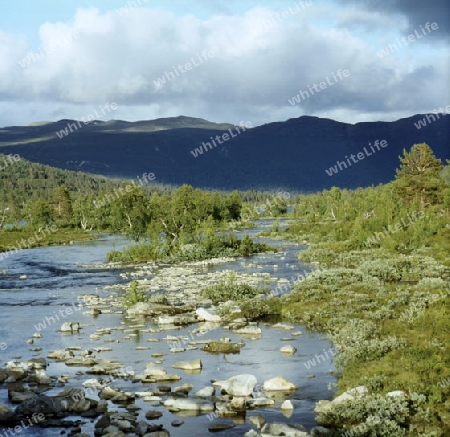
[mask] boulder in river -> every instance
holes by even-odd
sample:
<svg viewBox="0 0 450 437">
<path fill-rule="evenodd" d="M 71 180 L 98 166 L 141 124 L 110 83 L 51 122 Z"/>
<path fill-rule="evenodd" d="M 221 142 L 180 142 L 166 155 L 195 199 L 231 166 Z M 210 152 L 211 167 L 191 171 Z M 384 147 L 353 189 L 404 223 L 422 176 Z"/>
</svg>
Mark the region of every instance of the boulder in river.
<svg viewBox="0 0 450 437">
<path fill-rule="evenodd" d="M 264 382 L 263 385 L 263 389 L 266 391 L 283 391 L 296 390 L 297 388 L 295 385 L 284 378 L 279 376 L 276 377 L 271 379 Z"/>
<path fill-rule="evenodd" d="M 282 403 L 281 408 L 283 410 L 292 410 L 295 408 L 290 400 L 286 400 Z"/>
<path fill-rule="evenodd" d="M 288 345 L 280 348 L 280 352 L 286 355 L 293 355 L 295 354 L 297 350 L 295 347 Z"/>
<path fill-rule="evenodd" d="M 229 429 L 233 428 L 236 426 L 232 423 L 214 423 L 216 424 L 211 424 L 208 428 L 209 432 L 218 432 Z"/>
<path fill-rule="evenodd" d="M 214 411 L 214 405 L 211 401 L 203 399 L 197 398 L 174 398 L 170 397 L 162 404 L 171 411 L 194 411 L 199 413 L 208 412 Z"/>
<path fill-rule="evenodd" d="M 257 427 L 257 429 L 261 429 L 264 425 L 266 422 L 266 421 L 263 416 L 259 415 L 261 414 L 257 414 L 253 416 L 250 416 L 248 421 Z"/>
<path fill-rule="evenodd" d="M 25 418 L 34 416 L 32 414 L 38 415 L 40 414 L 46 417 L 54 417 L 63 412 L 64 408 L 59 401 L 48 396 L 41 394 L 26 400 L 19 405 L 14 412 L 14 417 L 17 422 Z"/>
<path fill-rule="evenodd" d="M 234 332 L 235 332 L 242 335 L 249 335 L 258 337 L 262 335 L 262 329 L 257 326 L 253 326 L 249 325 L 235 330 Z"/>
<path fill-rule="evenodd" d="M 209 341 L 205 346 L 201 348 L 201 350 L 212 353 L 221 353 L 228 354 L 226 353 L 236 354 L 240 353 L 240 349 L 241 349 L 240 345 L 239 345 L 235 343 L 220 341 Z"/>
<path fill-rule="evenodd" d="M 275 436 L 298 437 L 309 437 L 309 435 L 306 428 L 301 425 L 288 424 L 282 423 L 266 423 L 261 430 L 261 435 L 269 437 Z"/>
<path fill-rule="evenodd" d="M 78 332 L 80 329 L 80 323 L 78 322 L 67 322 L 63 323 L 60 329 L 61 332 Z"/>
<path fill-rule="evenodd" d="M 9 361 L 6 365 L 6 373 L 10 379 L 7 381 L 15 381 L 26 377 L 27 375 L 29 370 L 29 366 L 27 362 L 15 361 Z"/>
<path fill-rule="evenodd" d="M 218 387 L 222 390 L 229 394 L 233 396 L 249 396 L 252 394 L 255 387 L 257 383 L 257 379 L 254 375 L 248 374 L 242 374 L 233 377 L 227 380 L 219 380 L 213 383 L 213 386 Z"/>
<path fill-rule="evenodd" d="M 197 316 L 200 321 L 204 321 L 216 323 L 220 323 L 222 319 L 219 315 L 213 314 L 204 308 L 199 308 L 195 311 Z"/>
<path fill-rule="evenodd" d="M 63 350 L 57 350 L 49 352 L 49 353 L 46 358 L 52 359 L 56 361 L 65 361 L 69 359 L 74 357 L 74 355 L 73 351 L 69 350 L 61 349 Z"/>
<path fill-rule="evenodd" d="M 197 359 L 190 362 L 184 361 L 175 363 L 172 367 L 176 369 L 189 370 L 198 370 L 202 368 L 203 367 L 202 363 L 200 359 Z"/>
<path fill-rule="evenodd" d="M 209 387 L 205 387 L 199 390 L 195 393 L 195 396 L 202 397 L 209 397 L 214 396 L 215 390 L 215 388 L 211 386 Z"/>
</svg>

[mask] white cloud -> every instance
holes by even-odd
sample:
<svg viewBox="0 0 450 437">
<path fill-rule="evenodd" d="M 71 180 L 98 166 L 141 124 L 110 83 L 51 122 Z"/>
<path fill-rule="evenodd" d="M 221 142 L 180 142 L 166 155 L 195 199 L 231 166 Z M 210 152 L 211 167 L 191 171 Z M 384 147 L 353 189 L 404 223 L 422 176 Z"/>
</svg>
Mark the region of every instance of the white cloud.
<svg viewBox="0 0 450 437">
<path fill-rule="evenodd" d="M 240 15 L 215 15 L 204 21 L 189 15 L 179 16 L 161 9 L 137 8 L 122 16 L 113 11 L 102 14 L 95 8 L 79 9 L 69 23 L 44 23 L 38 31 L 42 47 L 57 47 L 23 68 L 19 65 L 30 51 L 22 40 L 0 31 L 0 102 L 0 125 L 26 123 L 38 120 L 82 116 L 105 102 L 115 102 L 120 106 L 113 118 L 132 119 L 183 115 L 203 117 L 216 121 L 238 122 L 245 119 L 256 124 L 309 114 L 321 116 L 336 114 L 343 121 L 353 122 L 356 114 L 365 114 L 367 121 L 384 113 L 386 118 L 409 110 L 409 115 L 445 103 L 440 101 L 448 73 L 444 58 L 415 56 L 413 46 L 397 57 L 395 53 L 384 59 L 379 59 L 372 47 L 375 30 L 381 32 L 392 26 L 392 19 L 380 16 L 375 20 L 361 10 L 351 9 L 343 10 L 336 17 L 332 8 L 311 6 L 270 26 L 266 24 L 278 12 L 260 6 Z M 296 107 L 291 107 L 287 100 L 308 86 L 321 81 L 339 69 L 349 69 L 350 77 L 309 98 Z M 205 51 L 213 51 L 215 56 L 170 80 L 161 87 L 155 85 L 154 80 L 195 59 Z M 357 25 L 367 28 L 367 39 L 350 29 Z M 404 65 L 405 55 L 413 57 L 408 65 Z M 67 42 L 70 35 L 79 36 Z"/>
</svg>

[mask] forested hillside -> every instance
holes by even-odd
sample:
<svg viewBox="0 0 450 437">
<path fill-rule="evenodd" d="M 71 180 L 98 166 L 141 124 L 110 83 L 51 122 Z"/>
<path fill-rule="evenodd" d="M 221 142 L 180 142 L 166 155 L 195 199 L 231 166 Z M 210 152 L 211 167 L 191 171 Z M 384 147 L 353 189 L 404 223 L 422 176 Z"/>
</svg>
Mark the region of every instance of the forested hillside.
<svg viewBox="0 0 450 437">
<path fill-rule="evenodd" d="M 65 169 L 127 179 L 135 178 L 145 173 L 154 172 L 157 182 L 177 186 L 188 184 L 198 188 L 214 190 L 275 190 L 280 188 L 301 192 L 313 192 L 334 186 L 345 188 L 367 187 L 373 184 L 386 183 L 393 179 L 399 156 L 404 148 L 408 148 L 415 143 L 427 142 L 439 159 L 450 159 L 450 115 L 444 115 L 425 127 L 417 128 L 418 123 L 424 120 L 423 114 L 391 122 L 343 123 L 328 119 L 306 116 L 249 128 L 207 122 L 203 120 L 180 117 L 130 123 L 117 121 L 103 122 L 97 121 L 70 132 L 67 126 L 77 123 L 72 120 L 64 120 L 37 127 L 11 127 L 0 129 L 0 153 L 16 153 L 29 160 Z M 62 130 L 69 131 L 59 139 Z M 376 146 L 384 140 L 383 147 Z"/>
</svg>

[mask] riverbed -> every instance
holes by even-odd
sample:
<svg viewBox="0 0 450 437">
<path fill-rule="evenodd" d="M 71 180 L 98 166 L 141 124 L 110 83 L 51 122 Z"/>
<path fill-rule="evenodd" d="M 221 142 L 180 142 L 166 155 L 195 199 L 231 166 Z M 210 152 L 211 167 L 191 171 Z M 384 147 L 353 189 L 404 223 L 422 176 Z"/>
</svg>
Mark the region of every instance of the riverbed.
<svg viewBox="0 0 450 437">
<path fill-rule="evenodd" d="M 310 332 L 303 326 L 293 325 L 292 331 L 273 327 L 277 321 L 257 323 L 263 334 L 258 338 L 241 335 L 219 327 L 210 330 L 202 336 L 209 339 L 230 338 L 232 342 L 244 341 L 245 345 L 238 354 L 215 355 L 196 349 L 178 353 L 171 352 L 169 342 L 163 339 L 168 335 L 183 336 L 191 339 L 200 323 L 168 330 L 151 318 L 138 322 L 114 311 L 108 314 L 91 315 L 79 295 L 95 295 L 102 299 L 115 294 L 135 276 L 141 280 L 152 280 L 170 266 L 153 266 L 147 270 L 140 267 L 124 269 L 105 265 L 106 253 L 113 249 L 120 249 L 128 243 L 124 238 L 115 236 L 102 236 L 99 240 L 20 251 L 0 263 L 0 343 L 6 345 L 0 351 L 0 366 L 13 359 L 27 360 L 36 357 L 46 357 L 49 351 L 79 346 L 82 350 L 106 347 L 113 350 L 96 354 L 105 359 L 116 359 L 136 373 L 141 373 L 149 362 L 155 361 L 151 354 L 165 354 L 158 358 L 166 370 L 180 376 L 181 380 L 169 383 L 134 383 L 129 379 L 115 379 L 112 385 L 127 392 L 140 392 L 162 385 L 173 388 L 185 384 L 193 384 L 192 393 L 211 385 L 211 379 L 226 379 L 241 374 L 256 375 L 259 387 L 266 380 L 280 375 L 300 387 L 289 396 L 295 408 L 290 414 L 280 408 L 282 399 L 276 399 L 274 406 L 254 409 L 235 419 L 235 428 L 219 432 L 224 436 L 241 436 L 254 427 L 248 420 L 249 416 L 260 414 L 268 421 L 301 424 L 309 430 L 316 425 L 313 409 L 317 400 L 333 398 L 334 364 L 331 359 L 308 368 L 308 360 L 332 346 L 323 335 Z M 306 247 L 290 242 L 260 239 L 278 248 L 278 252 L 209 263 L 183 263 L 181 267 L 205 275 L 212 275 L 230 271 L 252 275 L 266 274 L 263 281 L 277 293 L 287 292 L 294 278 L 313 270 L 313 266 L 298 263 L 297 254 Z M 147 411 L 160 411 L 164 415 L 154 422 L 163 424 L 173 437 L 192 437 L 211 435 L 207 427 L 213 423 L 233 423 L 233 418 L 215 418 L 210 415 L 188 416 L 169 412 L 163 405 L 150 403 L 136 397 L 135 405 L 140 408 L 138 417 L 143 420 Z M 85 373 L 86 369 L 49 361 L 47 372 L 50 376 L 71 375 L 66 386 L 79 387 L 87 379 L 94 377 Z M 203 365 L 201 372 L 193 374 L 171 368 L 175 362 L 199 359 Z M 21 436 L 60 436 L 61 429 L 41 429 L 36 427 L 21 431 Z M 58 331 L 64 321 L 79 322 L 82 326 L 80 333 L 68 335 Z M 257 228 L 246 232 L 252 236 L 271 225 L 271 221 L 258 221 Z M 93 419 L 83 419 L 82 431 L 93 436 Z M 278 349 L 287 344 L 294 346 L 298 351 L 292 356 L 283 355 Z M 0 403 L 9 404 L 7 390 L 0 386 Z M 32 344 L 27 344 L 40 324 L 42 338 L 34 339 Z M 94 339 L 100 328 L 111 328 L 110 333 Z M 108 411 L 125 411 L 121 405 L 115 404 Z M 75 308 L 71 316 L 61 316 L 68 307 Z M 62 390 L 62 386 L 53 388 L 46 394 L 53 395 Z M 179 419 L 185 421 L 179 428 L 170 424 Z M 58 314 L 60 319 L 53 322 Z"/>
</svg>

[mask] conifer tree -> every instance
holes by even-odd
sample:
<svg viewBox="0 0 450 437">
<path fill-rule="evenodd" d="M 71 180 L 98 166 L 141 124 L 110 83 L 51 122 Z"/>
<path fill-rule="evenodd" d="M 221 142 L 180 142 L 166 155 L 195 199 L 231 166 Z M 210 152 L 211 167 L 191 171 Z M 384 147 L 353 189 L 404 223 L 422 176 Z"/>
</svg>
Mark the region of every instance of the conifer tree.
<svg viewBox="0 0 450 437">
<path fill-rule="evenodd" d="M 430 147 L 426 143 L 414 144 L 408 153 L 404 148 L 403 157 L 399 157 L 401 164 L 396 173 L 396 179 L 394 183 L 394 187 L 398 197 L 411 202 L 415 199 L 419 199 L 422 208 L 430 204 L 434 204 L 438 202 L 439 192 L 444 182 L 439 173 L 443 168 L 441 161 L 435 157 Z"/>
</svg>

